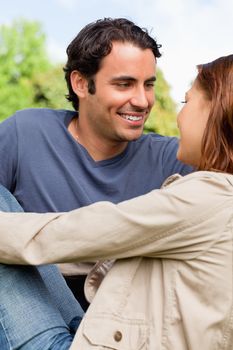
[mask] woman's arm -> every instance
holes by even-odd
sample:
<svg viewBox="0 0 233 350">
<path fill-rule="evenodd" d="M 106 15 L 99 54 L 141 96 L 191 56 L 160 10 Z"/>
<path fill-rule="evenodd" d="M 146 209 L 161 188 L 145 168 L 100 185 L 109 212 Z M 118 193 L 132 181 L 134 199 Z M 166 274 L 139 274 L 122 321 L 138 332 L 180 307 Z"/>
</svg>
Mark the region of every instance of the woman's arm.
<svg viewBox="0 0 233 350">
<path fill-rule="evenodd" d="M 80 261 L 95 261 L 99 259 L 125 258 L 135 256 L 141 256 L 185 259 L 194 257 L 204 250 L 216 240 L 229 219 L 233 206 L 232 186 L 223 175 L 202 172 L 189 175 L 161 190 L 155 190 L 145 195 L 115 205 L 109 202 L 100 202 L 66 213 L 49 213 L 45 214 L 23 213 L 0 213 L 0 261 L 4 263 L 29 264 L 37 264 Z"/>
</svg>

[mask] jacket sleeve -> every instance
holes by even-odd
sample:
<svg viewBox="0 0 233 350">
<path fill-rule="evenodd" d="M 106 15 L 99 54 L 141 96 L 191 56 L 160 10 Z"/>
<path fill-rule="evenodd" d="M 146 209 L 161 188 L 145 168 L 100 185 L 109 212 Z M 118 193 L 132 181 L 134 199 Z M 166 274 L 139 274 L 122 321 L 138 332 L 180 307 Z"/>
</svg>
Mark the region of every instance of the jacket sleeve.
<svg viewBox="0 0 233 350">
<path fill-rule="evenodd" d="M 49 213 L 45 214 L 23 213 L 0 213 L 0 261 L 6 263 L 29 264 L 39 264 L 63 262 L 94 261 L 101 259 L 107 259 L 126 258 L 136 256 L 157 257 L 183 259 L 192 259 L 215 242 L 227 223 L 232 209 L 232 186 L 220 176 L 211 176 L 205 172 L 201 174 L 190 174 L 161 190 L 155 190 L 145 195 L 121 203 L 116 205 L 108 202 L 100 202 L 66 213 Z"/>
</svg>

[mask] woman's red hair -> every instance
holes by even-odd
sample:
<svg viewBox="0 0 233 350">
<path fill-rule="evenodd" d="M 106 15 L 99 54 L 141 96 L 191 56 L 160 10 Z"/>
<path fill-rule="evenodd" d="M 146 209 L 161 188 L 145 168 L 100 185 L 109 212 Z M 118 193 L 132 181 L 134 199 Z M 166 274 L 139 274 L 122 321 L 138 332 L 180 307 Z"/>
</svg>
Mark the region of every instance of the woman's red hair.
<svg viewBox="0 0 233 350">
<path fill-rule="evenodd" d="M 198 86 L 204 93 L 206 97 L 211 103 L 210 113 L 206 128 L 203 136 L 202 145 L 202 155 L 199 170 L 209 170 L 225 172 L 233 174 L 233 55 L 228 55 L 230 56 L 221 57 L 212 62 L 197 66 L 198 70 L 198 73 L 196 81 Z"/>
</svg>

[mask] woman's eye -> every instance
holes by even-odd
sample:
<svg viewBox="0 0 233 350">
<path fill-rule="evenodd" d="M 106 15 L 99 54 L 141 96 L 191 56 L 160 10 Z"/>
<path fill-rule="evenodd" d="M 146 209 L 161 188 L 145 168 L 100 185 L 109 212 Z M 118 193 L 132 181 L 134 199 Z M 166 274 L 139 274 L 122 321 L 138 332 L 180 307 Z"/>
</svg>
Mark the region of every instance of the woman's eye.
<svg viewBox="0 0 233 350">
<path fill-rule="evenodd" d="M 185 104 L 188 102 L 185 100 L 182 101 L 180 101 L 180 103 Z"/>
</svg>

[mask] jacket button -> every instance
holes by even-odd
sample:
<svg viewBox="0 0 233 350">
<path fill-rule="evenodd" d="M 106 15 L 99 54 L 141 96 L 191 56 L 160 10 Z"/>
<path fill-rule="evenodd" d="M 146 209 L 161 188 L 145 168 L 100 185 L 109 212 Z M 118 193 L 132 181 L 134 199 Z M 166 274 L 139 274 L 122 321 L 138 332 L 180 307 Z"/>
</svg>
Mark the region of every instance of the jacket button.
<svg viewBox="0 0 233 350">
<path fill-rule="evenodd" d="M 114 339 L 116 342 L 120 342 L 122 338 L 122 333 L 120 331 L 116 331 L 114 335 Z"/>
</svg>

